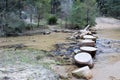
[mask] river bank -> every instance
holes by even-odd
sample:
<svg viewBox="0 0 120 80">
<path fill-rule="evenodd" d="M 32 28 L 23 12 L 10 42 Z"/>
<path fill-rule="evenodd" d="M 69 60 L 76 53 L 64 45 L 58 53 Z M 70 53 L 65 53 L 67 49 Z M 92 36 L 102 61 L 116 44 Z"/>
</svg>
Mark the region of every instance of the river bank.
<svg viewBox="0 0 120 80">
<path fill-rule="evenodd" d="M 32 67 L 29 65 L 37 66 L 44 66 L 48 68 L 54 72 L 51 78 L 51 80 L 53 76 L 55 80 L 56 80 L 59 76 L 60 80 L 79 80 L 81 79 L 77 79 L 71 75 L 71 72 L 77 68 L 80 68 L 70 61 L 72 60 L 70 60 L 66 61 L 57 56 L 51 55 L 51 50 L 55 50 L 56 46 L 55 45 L 57 44 L 61 46 L 62 52 L 68 53 L 69 54 L 72 48 L 73 50 L 74 46 L 77 47 L 77 43 L 74 43 L 74 41 L 68 39 L 72 34 L 73 33 L 69 33 L 57 32 L 59 33 L 54 32 L 48 35 L 42 35 L 24 36 L 14 37 L 0 38 L 0 46 L 15 45 L 15 46 L 10 47 L 6 48 L 1 48 L 0 53 L 1 58 L 0 59 L 1 64 L 0 69 L 3 71 L 9 71 L 9 67 L 11 72 L 12 69 L 14 74 L 14 72 L 17 74 L 15 67 L 21 66 L 23 70 L 23 72 L 27 70 L 28 71 L 28 75 L 27 73 L 26 76 L 30 76 L 29 73 L 30 71 L 31 75 L 35 76 L 34 74 L 38 73 L 39 71 L 36 70 L 36 67 Z M 108 18 L 100 17 L 96 19 L 97 24 L 95 28 L 97 29 L 97 34 L 98 38 L 96 44 L 96 46 L 98 49 L 96 57 L 94 60 L 94 62 L 95 64 L 93 69 L 91 69 L 93 74 L 93 78 L 90 80 L 120 80 L 119 70 L 120 70 L 119 65 L 120 67 L 120 32 L 119 30 L 120 26 L 120 21 L 112 18 Z M 7 73 L 0 72 L 1 75 L 0 78 L 9 78 L 8 76 L 6 77 L 2 77 L 7 75 Z M 23 48 L 16 48 L 16 43 L 17 45 L 22 44 L 23 44 Z M 32 74 L 32 70 L 34 70 L 37 72 L 33 73 Z M 48 70 L 49 71 L 44 74 L 49 74 L 50 71 Z M 10 68 L 11 64 L 15 66 Z M 45 54 L 48 52 L 50 52 L 49 54 Z M 22 71 L 18 71 L 18 75 L 20 72 Z M 40 67 L 39 67 L 39 69 L 43 69 Z M 19 75 L 22 77 L 23 77 L 23 75 Z M 26 67 L 25 64 L 27 65 L 27 69 Z M 19 80 L 20 80 L 20 78 L 16 79 Z"/>
</svg>

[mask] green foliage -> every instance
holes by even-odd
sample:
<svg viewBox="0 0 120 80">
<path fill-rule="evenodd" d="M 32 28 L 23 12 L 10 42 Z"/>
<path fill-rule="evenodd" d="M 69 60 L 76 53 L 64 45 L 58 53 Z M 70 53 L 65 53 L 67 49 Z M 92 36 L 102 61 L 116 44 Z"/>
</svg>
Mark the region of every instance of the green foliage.
<svg viewBox="0 0 120 80">
<path fill-rule="evenodd" d="M 96 1 L 94 0 L 85 0 L 80 2 L 80 0 L 76 0 L 74 3 L 73 7 L 71 11 L 70 21 L 73 25 L 73 28 L 84 28 L 86 25 L 91 24 L 89 25 L 94 25 L 95 23 L 96 8 Z"/>
<path fill-rule="evenodd" d="M 20 34 L 24 29 L 25 31 L 25 24 L 23 20 L 19 19 L 19 16 L 13 13 L 11 13 L 6 17 L 9 19 L 5 20 L 3 19 L 2 23 L 5 24 L 6 24 L 3 29 L 3 31 L 4 35 L 2 36 L 16 36 Z"/>
<path fill-rule="evenodd" d="M 49 17 L 48 20 L 48 24 L 53 25 L 57 23 L 57 17 L 53 15 Z"/>
<path fill-rule="evenodd" d="M 107 16 L 111 16 L 116 18 L 120 18 L 120 0 L 97 0 L 98 6 L 101 14 Z"/>
<path fill-rule="evenodd" d="M 46 15 L 50 13 L 50 0 L 37 0 L 35 1 L 35 5 L 37 12 L 37 16 L 38 18 L 40 14 L 40 17 L 46 17 Z"/>
</svg>

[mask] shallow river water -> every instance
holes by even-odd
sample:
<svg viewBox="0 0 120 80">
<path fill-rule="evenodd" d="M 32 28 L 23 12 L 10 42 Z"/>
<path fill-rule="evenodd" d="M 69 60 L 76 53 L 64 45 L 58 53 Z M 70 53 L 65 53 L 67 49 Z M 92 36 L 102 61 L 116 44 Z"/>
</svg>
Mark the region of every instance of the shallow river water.
<svg viewBox="0 0 120 80">
<path fill-rule="evenodd" d="M 99 37 L 101 38 L 105 38 L 115 40 L 120 40 L 120 20 L 115 19 L 111 18 L 106 18 L 100 17 L 96 19 L 96 23 L 97 23 L 96 27 L 98 32 Z"/>
</svg>

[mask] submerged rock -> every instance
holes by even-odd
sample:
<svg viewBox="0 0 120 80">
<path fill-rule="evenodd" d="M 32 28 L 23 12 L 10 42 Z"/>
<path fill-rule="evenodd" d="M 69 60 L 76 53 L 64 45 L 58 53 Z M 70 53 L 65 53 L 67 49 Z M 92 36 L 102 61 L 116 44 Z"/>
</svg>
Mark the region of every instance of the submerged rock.
<svg viewBox="0 0 120 80">
<path fill-rule="evenodd" d="M 97 54 L 104 53 L 119 53 L 120 51 L 120 40 L 116 40 L 104 39 L 97 39 L 96 44 L 97 49 L 98 47 Z"/>
</svg>

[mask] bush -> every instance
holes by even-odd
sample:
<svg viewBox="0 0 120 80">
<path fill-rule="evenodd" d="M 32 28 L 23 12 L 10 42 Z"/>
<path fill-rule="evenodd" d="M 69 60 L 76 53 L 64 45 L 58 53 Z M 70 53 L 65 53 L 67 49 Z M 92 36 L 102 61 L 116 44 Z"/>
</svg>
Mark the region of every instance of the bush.
<svg viewBox="0 0 120 80">
<path fill-rule="evenodd" d="M 7 15 L 8 20 L 7 18 L 7 23 L 6 25 L 6 20 L 3 19 L 1 23 L 5 25 L 1 25 L 4 27 L 2 32 L 5 34 L 1 36 L 16 36 L 20 35 L 20 32 L 21 34 L 24 29 L 25 31 L 25 24 L 23 20 L 19 18 L 19 16 L 14 13 L 9 13 L 8 17 Z"/>
<path fill-rule="evenodd" d="M 53 25 L 57 23 L 57 17 L 55 16 L 50 16 L 48 19 L 48 24 Z"/>
</svg>

